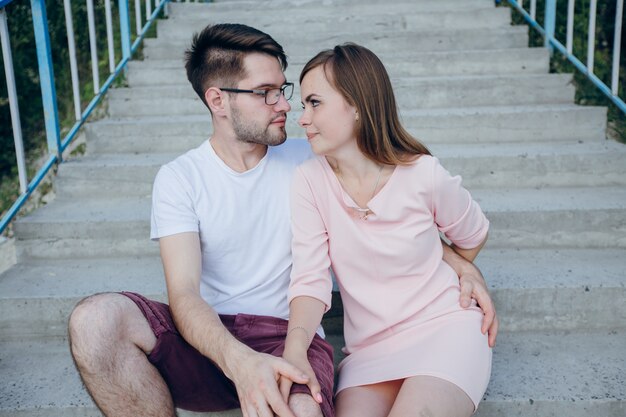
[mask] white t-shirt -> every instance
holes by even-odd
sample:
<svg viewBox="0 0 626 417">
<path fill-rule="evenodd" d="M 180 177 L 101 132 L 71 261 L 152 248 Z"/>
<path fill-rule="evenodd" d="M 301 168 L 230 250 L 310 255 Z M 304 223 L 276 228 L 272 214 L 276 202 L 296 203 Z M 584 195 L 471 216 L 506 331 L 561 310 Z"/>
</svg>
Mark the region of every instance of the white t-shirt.
<svg viewBox="0 0 626 417">
<path fill-rule="evenodd" d="M 202 266 L 200 290 L 203 299 L 220 314 L 233 314 L 242 313 L 271 316 L 287 319 L 289 311 L 287 297 L 292 261 L 289 199 L 292 176 L 297 165 L 311 157 L 310 147 L 305 140 L 289 140 L 282 145 L 268 148 L 268 152 L 256 167 L 242 173 L 235 172 L 218 157 L 208 141 L 162 167 L 156 177 L 153 190 L 151 230 L 151 238 L 157 240 L 162 237 L 185 232 L 199 232 L 202 255 Z"/>
</svg>

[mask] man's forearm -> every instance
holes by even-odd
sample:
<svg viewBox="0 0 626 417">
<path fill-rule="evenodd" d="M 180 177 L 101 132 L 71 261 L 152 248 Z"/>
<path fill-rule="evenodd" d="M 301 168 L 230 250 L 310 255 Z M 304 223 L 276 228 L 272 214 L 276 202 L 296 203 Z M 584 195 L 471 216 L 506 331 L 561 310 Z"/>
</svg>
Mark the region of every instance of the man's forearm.
<svg viewBox="0 0 626 417">
<path fill-rule="evenodd" d="M 251 349 L 236 339 L 224 326 L 215 310 L 210 306 L 198 295 L 194 293 L 186 294 L 170 294 L 170 306 L 174 320 L 178 330 L 188 343 L 194 347 L 202 354 L 210 359 L 224 372 L 226 376 L 232 379 L 232 367 L 239 355 L 247 353 Z"/>
</svg>

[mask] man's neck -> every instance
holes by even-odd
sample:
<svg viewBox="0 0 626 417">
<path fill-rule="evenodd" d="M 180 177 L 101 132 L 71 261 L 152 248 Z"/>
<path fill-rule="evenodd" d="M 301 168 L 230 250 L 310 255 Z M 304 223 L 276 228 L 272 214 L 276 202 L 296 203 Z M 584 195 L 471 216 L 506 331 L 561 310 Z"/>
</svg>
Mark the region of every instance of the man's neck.
<svg viewBox="0 0 626 417">
<path fill-rule="evenodd" d="M 245 172 L 256 167 L 267 153 L 267 145 L 249 143 L 241 142 L 234 138 L 227 138 L 215 135 L 210 139 L 210 143 L 218 157 L 229 167 L 233 170 L 240 173 Z"/>
</svg>

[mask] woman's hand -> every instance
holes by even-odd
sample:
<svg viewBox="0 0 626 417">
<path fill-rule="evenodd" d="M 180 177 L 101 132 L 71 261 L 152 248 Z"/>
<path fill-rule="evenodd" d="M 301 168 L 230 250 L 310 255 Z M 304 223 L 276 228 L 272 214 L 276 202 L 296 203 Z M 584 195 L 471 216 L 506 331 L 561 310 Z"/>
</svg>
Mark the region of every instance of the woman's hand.
<svg viewBox="0 0 626 417">
<path fill-rule="evenodd" d="M 315 374 L 305 353 L 300 353 L 290 352 L 286 350 L 283 354 L 283 358 L 291 364 L 301 370 L 308 377 L 308 381 L 306 384 L 310 389 L 313 399 L 318 403 L 322 402 L 321 388 Z M 283 397 L 284 401 L 288 403 L 291 387 L 294 381 L 290 379 L 285 375 L 281 375 L 278 382 L 280 391 Z"/>
<path fill-rule="evenodd" d="M 471 299 L 475 299 L 478 305 L 482 309 L 484 316 L 481 328 L 482 334 L 488 334 L 488 342 L 490 347 L 495 347 L 499 324 L 494 304 L 491 298 L 485 281 L 479 269 L 473 263 L 467 263 L 459 273 L 460 291 L 460 305 L 464 308 L 468 308 L 471 304 Z"/>
</svg>

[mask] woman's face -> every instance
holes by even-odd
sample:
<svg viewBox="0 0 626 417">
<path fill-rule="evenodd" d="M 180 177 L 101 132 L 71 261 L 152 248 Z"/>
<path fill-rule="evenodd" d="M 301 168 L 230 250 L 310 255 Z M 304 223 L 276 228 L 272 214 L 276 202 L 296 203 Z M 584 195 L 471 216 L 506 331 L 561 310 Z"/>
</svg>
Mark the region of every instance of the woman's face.
<svg viewBox="0 0 626 417">
<path fill-rule="evenodd" d="M 305 129 L 308 140 L 314 153 L 318 155 L 335 156 L 344 149 L 357 146 L 355 132 L 357 114 L 356 109 L 349 104 L 338 91 L 334 89 L 327 79 L 322 65 L 307 72 L 301 83 L 301 94 L 304 111 L 298 122 Z"/>
</svg>

